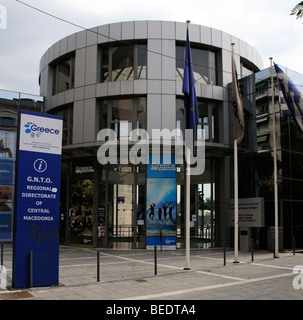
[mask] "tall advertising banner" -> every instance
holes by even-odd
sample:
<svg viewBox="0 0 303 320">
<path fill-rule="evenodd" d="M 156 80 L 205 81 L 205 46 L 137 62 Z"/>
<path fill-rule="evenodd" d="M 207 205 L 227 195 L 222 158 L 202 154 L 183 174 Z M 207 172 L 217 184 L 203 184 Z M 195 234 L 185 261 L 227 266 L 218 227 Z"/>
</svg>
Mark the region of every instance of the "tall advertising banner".
<svg viewBox="0 0 303 320">
<path fill-rule="evenodd" d="M 30 286 L 37 286 L 58 285 L 59 275 L 59 223 L 61 160 L 62 138 L 62 117 L 25 111 L 21 111 L 19 119 L 16 189 L 16 210 L 14 228 L 13 286 L 18 289 Z"/>
<path fill-rule="evenodd" d="M 160 246 L 165 250 L 172 250 L 176 249 L 176 168 L 174 160 L 173 158 L 170 164 L 166 162 L 165 155 L 161 155 L 160 161 L 152 163 L 152 155 L 150 158 L 149 164 L 147 166 L 147 204 L 146 213 L 147 229 L 146 248 L 151 250 L 155 246 L 159 247 Z"/>
</svg>

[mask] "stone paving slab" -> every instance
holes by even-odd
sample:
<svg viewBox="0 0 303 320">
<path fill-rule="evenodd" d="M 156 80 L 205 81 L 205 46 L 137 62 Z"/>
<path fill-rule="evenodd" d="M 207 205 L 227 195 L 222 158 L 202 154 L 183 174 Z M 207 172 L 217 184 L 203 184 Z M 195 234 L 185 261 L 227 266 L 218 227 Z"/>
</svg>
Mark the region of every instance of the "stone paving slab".
<svg viewBox="0 0 303 320">
<path fill-rule="evenodd" d="M 303 265 L 303 254 L 281 253 L 279 258 L 274 259 L 272 253 L 265 251 L 254 252 L 254 262 L 252 262 L 250 253 L 239 252 L 240 263 L 233 263 L 233 251 L 227 252 L 226 265 L 223 265 L 223 253 L 221 249 L 191 249 L 191 270 L 187 271 L 183 269 L 185 265 L 185 250 L 157 252 L 157 275 L 154 274 L 154 252 L 144 250 L 100 250 L 100 282 L 97 282 L 96 249 L 91 249 L 68 247 L 60 247 L 60 258 L 59 277 L 60 285 L 47 287 L 26 288 L 22 290 L 10 289 L 12 268 L 11 264 L 12 254 L 11 248 L 7 246 L 4 252 L 4 265 L 7 269 L 8 279 L 8 288 L 0 291 L 0 300 L 14 299 L 25 300 L 129 300 L 135 301 L 140 300 L 246 300 L 303 300 L 303 285 L 298 289 L 293 288 L 293 280 L 301 274 L 293 274 L 293 268 L 298 265 Z"/>
</svg>

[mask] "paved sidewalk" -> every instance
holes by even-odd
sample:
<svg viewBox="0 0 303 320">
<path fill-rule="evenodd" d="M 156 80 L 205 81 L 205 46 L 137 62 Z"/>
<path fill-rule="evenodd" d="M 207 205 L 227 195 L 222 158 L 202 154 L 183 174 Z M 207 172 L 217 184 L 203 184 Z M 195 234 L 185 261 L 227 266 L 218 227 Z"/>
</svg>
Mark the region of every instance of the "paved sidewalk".
<svg viewBox="0 0 303 320">
<path fill-rule="evenodd" d="M 233 263 L 233 251 L 227 252 L 226 267 L 223 263 L 223 253 L 221 249 L 191 249 L 191 271 L 182 270 L 185 265 L 185 250 L 157 252 L 157 275 L 155 275 L 154 262 L 154 252 L 143 250 L 100 250 L 100 282 L 97 282 L 97 256 L 96 249 L 90 249 L 60 246 L 60 285 L 48 287 L 39 287 L 20 290 L 11 289 L 12 259 L 12 250 L 10 246 L 4 245 L 4 265 L 7 269 L 7 281 L 8 289 L 0 290 L 0 300 L 22 299 L 27 300 L 303 300 L 303 284 L 299 278 L 301 274 L 293 274 L 293 267 L 303 264 L 303 253 L 281 253 L 279 258 L 273 258 L 273 254 L 266 251 L 259 251 L 254 253 L 254 263 L 251 262 L 251 253 L 238 252 L 240 263 Z M 295 290 L 293 283 L 297 283 L 300 288 Z"/>
</svg>

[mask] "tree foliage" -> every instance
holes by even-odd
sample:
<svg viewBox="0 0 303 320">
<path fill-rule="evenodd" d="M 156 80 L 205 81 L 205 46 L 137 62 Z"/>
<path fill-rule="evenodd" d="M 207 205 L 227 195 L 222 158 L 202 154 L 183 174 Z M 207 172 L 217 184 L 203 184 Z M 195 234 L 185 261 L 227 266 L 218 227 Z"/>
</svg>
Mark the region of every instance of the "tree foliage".
<svg viewBox="0 0 303 320">
<path fill-rule="evenodd" d="M 293 9 L 292 8 L 291 15 L 295 15 L 297 19 L 300 18 L 302 18 L 303 16 L 303 1 L 299 2 Z"/>
</svg>

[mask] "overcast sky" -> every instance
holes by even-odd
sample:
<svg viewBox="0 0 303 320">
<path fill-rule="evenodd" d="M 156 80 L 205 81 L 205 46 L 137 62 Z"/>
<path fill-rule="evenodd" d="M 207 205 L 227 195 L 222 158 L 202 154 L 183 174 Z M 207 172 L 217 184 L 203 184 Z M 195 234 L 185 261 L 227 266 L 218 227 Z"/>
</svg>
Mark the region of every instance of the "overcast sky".
<svg viewBox="0 0 303 320">
<path fill-rule="evenodd" d="M 136 20 L 163 20 L 184 22 L 189 19 L 192 23 L 206 26 L 222 30 L 243 40 L 257 49 L 263 58 L 265 68 L 269 66 L 269 57 L 273 57 L 275 62 L 303 74 L 303 20 L 298 20 L 289 14 L 299 0 L 219 0 L 213 1 L 203 0 L 66 0 L 22 0 L 23 2 L 84 27 L 88 28 L 109 23 Z M 6 10 L 7 29 L 0 29 L 0 89 L 39 94 L 38 78 L 40 58 L 49 47 L 63 37 L 82 30 L 29 8 L 15 0 L 0 0 L 0 6 L 4 6 Z"/>
</svg>

